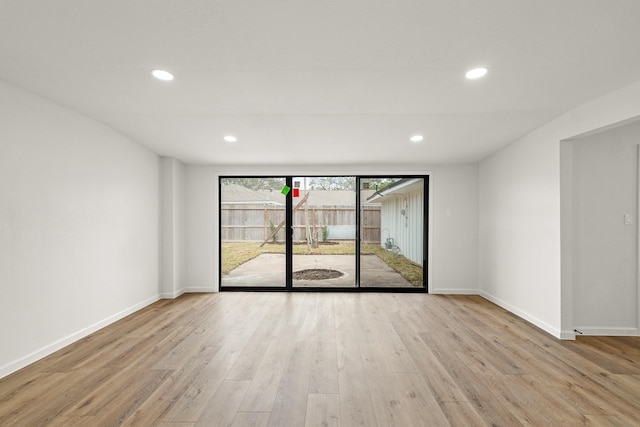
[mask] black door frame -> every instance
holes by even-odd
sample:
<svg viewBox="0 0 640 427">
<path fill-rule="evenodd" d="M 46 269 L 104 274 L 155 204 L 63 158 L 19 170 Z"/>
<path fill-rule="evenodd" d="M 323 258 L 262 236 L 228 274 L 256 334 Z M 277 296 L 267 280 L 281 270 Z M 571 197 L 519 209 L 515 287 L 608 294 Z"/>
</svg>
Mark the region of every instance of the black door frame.
<svg viewBox="0 0 640 427">
<path fill-rule="evenodd" d="M 276 175 L 266 174 L 262 175 L 218 175 L 218 233 L 221 237 L 222 223 L 222 204 L 221 200 L 222 180 L 230 178 L 254 178 L 258 177 L 275 178 L 284 178 L 286 186 L 293 188 L 293 176 L 320 177 L 342 177 L 353 176 L 356 180 L 356 211 L 355 270 L 355 285 L 351 287 L 293 287 L 293 199 L 291 190 L 286 196 L 285 213 L 286 222 L 285 243 L 285 259 L 286 265 L 284 286 L 222 286 L 222 239 L 218 238 L 218 278 L 220 291 L 239 291 L 254 292 L 258 291 L 315 292 L 384 292 L 407 293 L 428 293 L 429 289 L 428 239 L 429 235 L 429 175 L 402 174 L 366 175 L 304 175 Z M 422 270 L 423 286 L 413 288 L 361 287 L 361 259 L 361 182 L 362 178 L 398 178 L 405 179 L 416 178 L 423 179 L 423 254 Z"/>
</svg>

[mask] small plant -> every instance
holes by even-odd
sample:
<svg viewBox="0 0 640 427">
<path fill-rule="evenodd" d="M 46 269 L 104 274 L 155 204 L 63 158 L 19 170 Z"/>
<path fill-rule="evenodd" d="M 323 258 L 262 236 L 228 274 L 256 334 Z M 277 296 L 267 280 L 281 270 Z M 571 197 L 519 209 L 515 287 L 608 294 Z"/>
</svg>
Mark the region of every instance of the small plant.
<svg viewBox="0 0 640 427">
<path fill-rule="evenodd" d="M 327 241 L 328 235 L 328 227 L 329 226 L 326 225 L 322 226 L 322 241 L 323 243 Z"/>
<path fill-rule="evenodd" d="M 277 239 L 276 237 L 277 233 L 274 233 L 276 227 L 272 221 L 269 221 L 269 225 L 271 232 L 272 234 L 273 232 L 272 238 L 272 242 L 275 243 L 276 243 Z"/>
</svg>

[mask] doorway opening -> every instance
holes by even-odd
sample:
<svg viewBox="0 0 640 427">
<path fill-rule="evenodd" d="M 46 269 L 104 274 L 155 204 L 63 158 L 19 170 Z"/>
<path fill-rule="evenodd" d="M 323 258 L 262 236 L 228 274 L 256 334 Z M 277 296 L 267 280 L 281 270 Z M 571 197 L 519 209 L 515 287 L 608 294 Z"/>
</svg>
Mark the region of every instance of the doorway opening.
<svg viewBox="0 0 640 427">
<path fill-rule="evenodd" d="M 400 176 L 225 176 L 219 178 L 220 290 L 313 290 L 356 291 L 361 290 L 427 292 L 427 230 L 428 176 Z"/>
</svg>

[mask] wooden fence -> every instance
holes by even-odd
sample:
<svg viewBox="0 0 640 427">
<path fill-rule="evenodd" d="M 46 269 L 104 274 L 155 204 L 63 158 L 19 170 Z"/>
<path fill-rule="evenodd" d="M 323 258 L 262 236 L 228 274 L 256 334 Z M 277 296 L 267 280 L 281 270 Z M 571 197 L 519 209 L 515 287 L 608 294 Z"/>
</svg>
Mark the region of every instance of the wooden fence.
<svg viewBox="0 0 640 427">
<path fill-rule="evenodd" d="M 285 219 L 285 208 L 280 206 L 267 206 L 259 204 L 223 204 L 221 210 L 221 241 L 264 241 L 272 231 L 276 227 Z M 294 241 L 306 241 L 307 224 L 318 241 L 353 240 L 355 236 L 356 218 L 356 211 L 354 206 L 310 206 L 301 208 L 293 214 Z M 361 215 L 362 229 L 362 239 L 364 243 L 380 243 L 380 225 L 381 219 L 379 206 L 363 206 Z M 276 234 L 275 240 L 282 243 L 285 239 L 284 228 Z"/>
</svg>

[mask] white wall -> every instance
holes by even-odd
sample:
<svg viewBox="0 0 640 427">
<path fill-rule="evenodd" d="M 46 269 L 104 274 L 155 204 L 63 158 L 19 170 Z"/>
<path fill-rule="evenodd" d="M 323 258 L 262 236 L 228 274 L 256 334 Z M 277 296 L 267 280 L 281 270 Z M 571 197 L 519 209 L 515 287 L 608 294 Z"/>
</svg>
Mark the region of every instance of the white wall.
<svg viewBox="0 0 640 427">
<path fill-rule="evenodd" d="M 218 253 L 218 186 L 215 168 L 208 166 L 187 165 L 186 170 L 186 250 L 187 255 L 186 268 L 186 282 L 188 290 L 194 292 L 205 292 L 218 291 L 219 287 L 217 266 L 219 258 Z"/>
<path fill-rule="evenodd" d="M 99 123 L 0 81 L 0 377 L 5 375 L 157 299 L 159 282 L 159 161 L 157 156 Z"/>
<path fill-rule="evenodd" d="M 387 166 L 293 167 L 202 166 L 188 165 L 186 175 L 187 197 L 187 235 L 186 250 L 188 254 L 187 277 L 188 288 L 203 291 L 217 291 L 219 286 L 218 221 L 218 175 L 300 175 L 401 174 L 429 174 L 431 181 L 430 221 L 432 232 L 429 262 L 429 292 L 468 293 L 477 293 L 478 196 L 477 191 L 477 165 L 440 166 L 434 167 L 399 166 L 392 168 Z"/>
<path fill-rule="evenodd" d="M 422 223 L 423 216 L 422 203 L 423 201 L 422 192 L 405 193 L 402 197 L 390 196 L 382 203 L 381 210 L 381 246 L 384 247 L 386 238 L 390 237 L 394 239 L 394 243 L 400 250 L 402 255 L 418 264 L 422 264 L 423 256 L 422 252 L 423 242 L 423 230 Z M 401 213 L 405 210 L 405 216 Z"/>
<path fill-rule="evenodd" d="M 640 122 L 638 122 L 566 143 L 572 145 L 572 193 L 566 196 L 572 198 L 573 292 L 574 306 L 573 310 L 574 326 L 584 334 L 599 335 L 634 335 L 638 333 L 637 243 L 638 239 L 637 215 L 638 197 L 638 146 L 640 142 Z M 631 215 L 631 223 L 625 224 L 625 214 Z"/>
<path fill-rule="evenodd" d="M 399 191 L 393 192 L 386 197 L 378 201 L 382 203 L 381 210 L 381 246 L 384 247 L 386 238 L 390 237 L 394 239 L 394 244 L 400 248 L 402 255 L 417 264 L 421 265 L 423 261 L 423 240 L 424 230 L 423 221 L 424 193 L 422 184 L 413 184 L 420 187 L 417 191 L 407 191 L 403 189 Z"/>
<path fill-rule="evenodd" d="M 431 196 L 430 245 L 431 246 L 433 283 L 430 293 L 451 293 L 474 294 L 478 293 L 478 257 L 479 225 L 478 166 L 474 165 L 458 165 L 436 168 L 430 178 Z"/>
<path fill-rule="evenodd" d="M 186 249 L 185 245 L 186 239 L 186 166 L 176 159 L 163 157 L 161 161 L 162 181 L 161 189 L 162 193 L 162 207 L 161 211 L 162 223 L 161 237 L 162 243 L 162 263 L 161 298 L 174 298 L 185 292 L 186 272 Z"/>
<path fill-rule="evenodd" d="M 480 291 L 482 295 L 558 337 L 573 338 L 572 297 L 571 277 L 561 267 L 561 254 L 564 263 L 568 255 L 564 244 L 561 251 L 561 182 L 560 141 L 615 124 L 640 115 L 640 81 L 629 86 L 592 101 L 563 115 L 482 161 L 479 167 L 480 191 L 480 241 L 479 245 L 480 267 Z M 570 220 L 563 222 L 563 227 L 570 226 Z"/>
</svg>

